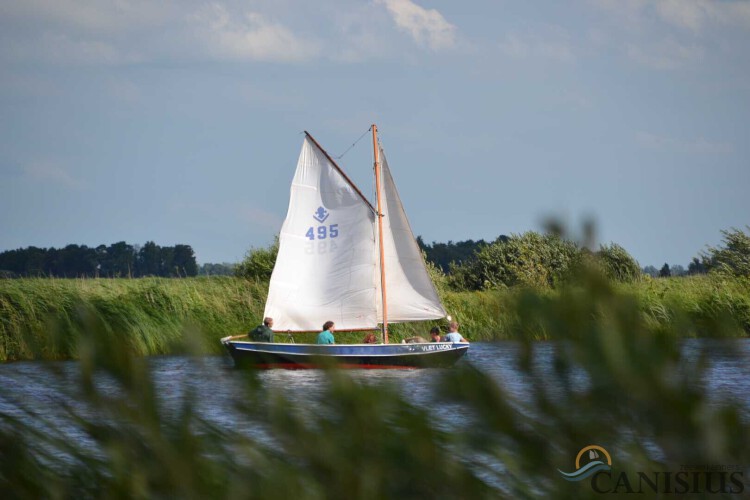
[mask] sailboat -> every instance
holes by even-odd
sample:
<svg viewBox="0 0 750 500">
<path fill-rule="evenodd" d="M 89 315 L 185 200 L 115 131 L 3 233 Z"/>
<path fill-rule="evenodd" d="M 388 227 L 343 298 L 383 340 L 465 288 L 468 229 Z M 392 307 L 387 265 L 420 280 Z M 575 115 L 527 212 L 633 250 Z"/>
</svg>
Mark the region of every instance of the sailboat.
<svg viewBox="0 0 750 500">
<path fill-rule="evenodd" d="M 389 343 L 388 323 L 435 320 L 447 317 L 409 224 L 384 154 L 377 137 L 377 126 L 371 125 L 377 206 L 373 206 L 331 157 L 310 134 L 306 132 L 292 184 L 288 211 L 279 236 L 279 250 L 270 281 L 264 316 L 274 318 L 273 330 L 277 333 L 319 332 L 326 321 L 334 321 L 337 331 L 379 331 L 379 344 L 314 344 L 254 342 L 225 337 L 222 341 L 237 365 L 261 368 L 313 368 L 330 364 L 350 368 L 406 368 L 451 366 L 468 351 L 469 343 Z"/>
</svg>

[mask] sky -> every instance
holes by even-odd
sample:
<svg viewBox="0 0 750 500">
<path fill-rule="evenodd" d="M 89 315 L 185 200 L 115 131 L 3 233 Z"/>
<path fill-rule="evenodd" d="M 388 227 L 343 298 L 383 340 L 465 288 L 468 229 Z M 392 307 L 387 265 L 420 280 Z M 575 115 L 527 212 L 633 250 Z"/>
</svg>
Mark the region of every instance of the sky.
<svg viewBox="0 0 750 500">
<path fill-rule="evenodd" d="M 707 246 L 721 244 L 721 230 L 750 225 L 750 0 L 627 0 L 511 1 L 345 0 L 293 1 L 3 0 L 0 4 L 0 251 L 31 246 L 97 245 L 118 242 L 192 245 L 199 263 L 239 262 L 249 249 L 271 244 L 286 214 L 290 186 L 305 129 L 334 157 L 343 153 L 375 123 L 414 233 L 429 243 L 483 239 L 541 229 L 550 217 L 561 221 L 576 235 L 586 219 L 595 221 L 598 243 L 620 243 L 643 265 L 686 264 Z M 371 139 L 366 135 L 338 161 L 367 196 L 373 195 Z"/>
</svg>

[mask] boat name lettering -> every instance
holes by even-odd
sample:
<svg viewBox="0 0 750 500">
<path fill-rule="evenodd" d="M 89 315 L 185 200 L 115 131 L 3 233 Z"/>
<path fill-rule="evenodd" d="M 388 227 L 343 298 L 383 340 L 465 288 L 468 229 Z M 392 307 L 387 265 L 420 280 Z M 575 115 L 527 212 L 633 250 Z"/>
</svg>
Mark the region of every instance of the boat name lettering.
<svg viewBox="0 0 750 500">
<path fill-rule="evenodd" d="M 321 225 L 316 227 L 310 226 L 305 234 L 306 237 L 311 241 L 316 239 L 321 240 L 329 238 L 335 238 L 339 236 L 338 224 L 332 224 L 327 226 L 325 225 Z"/>
<path fill-rule="evenodd" d="M 426 352 L 440 350 L 449 350 L 453 347 L 452 346 L 444 344 L 435 344 L 431 345 L 425 345 L 419 346 L 423 352 Z"/>
</svg>

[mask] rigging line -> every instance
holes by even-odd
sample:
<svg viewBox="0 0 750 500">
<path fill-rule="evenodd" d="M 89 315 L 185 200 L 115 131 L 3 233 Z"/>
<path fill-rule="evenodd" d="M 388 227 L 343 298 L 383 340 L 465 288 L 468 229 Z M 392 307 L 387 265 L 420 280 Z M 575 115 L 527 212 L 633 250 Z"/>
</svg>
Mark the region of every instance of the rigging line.
<svg viewBox="0 0 750 500">
<path fill-rule="evenodd" d="M 370 127 L 346 150 L 340 155 L 338 156 L 334 156 L 335 159 L 340 159 L 346 154 L 363 138 L 371 131 L 372 127 Z"/>
</svg>

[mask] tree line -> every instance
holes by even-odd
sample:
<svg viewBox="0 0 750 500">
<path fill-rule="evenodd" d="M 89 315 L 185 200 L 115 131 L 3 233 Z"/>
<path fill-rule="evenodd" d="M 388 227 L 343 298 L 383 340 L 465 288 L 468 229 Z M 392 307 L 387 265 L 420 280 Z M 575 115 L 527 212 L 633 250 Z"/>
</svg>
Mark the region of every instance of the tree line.
<svg viewBox="0 0 750 500">
<path fill-rule="evenodd" d="M 502 235 L 490 243 L 483 240 L 425 244 L 420 236 L 416 240 L 423 253 L 433 280 L 439 287 L 455 291 L 489 290 L 517 286 L 552 288 L 574 277 L 583 269 L 595 269 L 614 281 L 631 282 L 642 279 L 646 275 L 665 277 L 719 272 L 734 276 L 750 277 L 750 236 L 740 229 L 722 230 L 723 244 L 717 247 L 711 247 L 694 258 L 686 270 L 680 266 L 669 267 L 666 263 L 659 272 L 652 265 L 642 269 L 637 261 L 621 246 L 615 243 L 605 244 L 595 250 L 555 233 L 544 234 L 531 231 L 522 234 Z M 235 267 L 235 276 L 258 280 L 269 280 L 275 263 L 278 247 L 278 239 L 267 248 L 255 248 L 250 250 L 243 261 Z"/>
<path fill-rule="evenodd" d="M 193 249 L 190 245 L 180 244 L 172 246 L 160 246 L 150 240 L 143 245 L 132 245 L 122 241 L 107 246 L 103 244 L 95 247 L 73 244 L 60 248 L 42 248 L 31 246 L 27 248 L 5 251 L 0 254 L 0 277 L 56 277 L 65 278 L 88 277 L 140 277 L 149 276 L 174 277 L 197 276 L 198 267 Z"/>
<path fill-rule="evenodd" d="M 519 285 L 542 287 L 554 287 L 579 271 L 581 266 L 596 267 L 612 280 L 624 282 L 636 281 L 646 275 L 653 277 L 678 277 L 698 274 L 717 273 L 737 277 L 750 277 L 750 225 L 747 232 L 736 228 L 721 231 L 722 243 L 715 247 L 709 247 L 693 258 L 686 269 L 682 266 L 665 264 L 658 270 L 652 266 L 641 268 L 636 260 L 622 247 L 615 243 L 602 245 L 595 251 L 554 233 L 546 234 L 531 232 L 498 237 L 494 242 L 473 241 L 424 244 L 420 237 L 418 241 L 427 261 L 435 266 L 437 273 L 433 272 L 433 279 L 441 280 L 454 290 L 475 290 L 494 289 Z"/>
<path fill-rule="evenodd" d="M 596 252 L 554 233 L 544 234 L 531 231 L 522 234 L 502 235 L 491 242 L 479 240 L 426 244 L 420 236 L 417 242 L 431 268 L 432 278 L 455 290 L 480 290 L 522 285 L 553 287 L 584 265 L 594 265 L 615 281 L 633 281 L 645 275 L 664 277 L 721 272 L 737 276 L 750 276 L 750 236 L 740 229 L 722 230 L 723 243 L 698 254 L 686 268 L 665 263 L 659 270 L 652 266 L 641 268 L 636 260 L 620 245 L 613 243 L 601 246 Z M 33 276 L 74 277 L 132 277 L 153 276 L 172 277 L 206 275 L 234 275 L 246 278 L 268 280 L 275 264 L 278 247 L 278 238 L 268 248 L 252 248 L 240 264 L 197 264 L 193 250 L 189 245 L 178 244 L 172 247 L 162 247 L 150 241 L 142 246 L 120 242 L 107 246 L 68 245 L 62 249 L 29 247 L 0 253 L 0 277 Z"/>
</svg>

